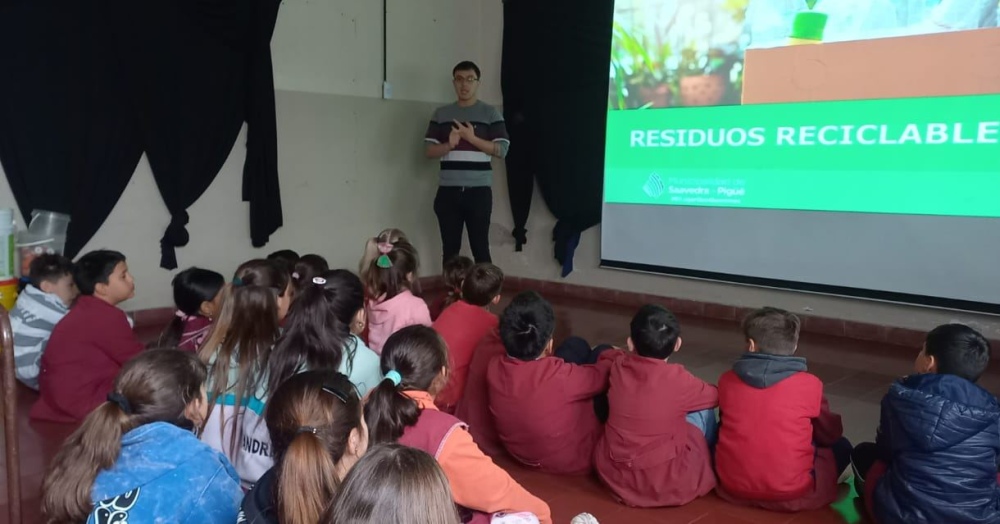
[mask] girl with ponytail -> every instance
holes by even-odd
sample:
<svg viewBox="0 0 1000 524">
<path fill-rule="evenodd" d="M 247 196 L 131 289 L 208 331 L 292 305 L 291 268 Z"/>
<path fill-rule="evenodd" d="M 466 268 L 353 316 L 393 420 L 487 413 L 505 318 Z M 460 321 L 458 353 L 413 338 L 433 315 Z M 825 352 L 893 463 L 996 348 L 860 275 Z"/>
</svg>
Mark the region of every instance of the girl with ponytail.
<svg viewBox="0 0 1000 524">
<path fill-rule="evenodd" d="M 235 521 L 242 493 L 237 475 L 224 456 L 199 441 L 194 433 L 206 419 L 207 403 L 205 395 L 206 368 L 193 354 L 171 349 L 147 351 L 127 362 L 117 377 L 107 401 L 96 408 L 69 438 L 53 460 L 42 486 L 42 511 L 46 522 L 53 524 L 162 521 L 184 523 L 228 524 Z"/>
<path fill-rule="evenodd" d="M 358 336 L 366 326 L 363 285 L 359 277 L 346 270 L 334 270 L 317 275 L 301 288 L 289 312 L 284 332 L 270 355 L 268 391 L 275 391 L 285 381 L 296 373 L 310 369 L 334 369 L 347 376 L 363 396 L 383 378 L 379 368 L 379 356 L 365 345 Z"/>
<path fill-rule="evenodd" d="M 534 513 L 542 524 L 552 523 L 548 504 L 529 493 L 479 450 L 463 421 L 436 409 L 433 398 L 446 385 L 448 373 L 448 352 L 443 339 L 431 328 L 419 325 L 403 328 L 388 338 L 381 355 L 381 369 L 386 378 L 370 394 L 364 408 L 372 445 L 395 442 L 425 451 L 436 459 L 447 477 L 455 502 L 459 507 L 463 522 L 489 522 L 488 515 L 504 511 L 528 511 Z"/>
<path fill-rule="evenodd" d="M 193 267 L 176 274 L 172 282 L 174 300 L 177 310 L 175 317 L 161 335 L 156 344 L 157 348 L 167 348 L 176 347 L 180 349 L 193 352 L 199 349 L 211 330 L 212 320 L 219 312 L 225 285 L 225 278 L 219 273 L 201 268 Z"/>
<path fill-rule="evenodd" d="M 377 249 L 380 254 L 372 263 L 364 279 L 368 297 L 367 306 L 369 329 L 368 344 L 375 352 L 380 353 L 387 338 L 393 333 L 404 327 L 415 325 L 431 326 L 432 322 L 428 306 L 424 300 L 414 295 L 413 288 L 419 263 L 419 258 L 416 248 L 404 239 L 393 243 L 383 242 L 377 244 Z"/>
<path fill-rule="evenodd" d="M 368 448 L 368 432 L 364 421 L 361 399 L 356 389 L 344 375 L 330 370 L 314 370 L 297 374 L 280 385 L 268 403 L 265 419 L 275 455 L 275 466 L 264 474 L 244 499 L 238 521 L 253 524 L 315 524 L 329 508 L 345 476 Z"/>
<path fill-rule="evenodd" d="M 242 427 L 246 418 L 248 424 L 254 425 L 262 418 L 264 403 L 260 398 L 266 387 L 266 372 L 271 349 L 280 334 L 280 324 L 288 310 L 291 300 L 290 274 L 279 263 L 266 260 L 252 260 L 239 266 L 231 283 L 224 288 L 221 310 L 210 334 L 200 350 L 200 358 L 208 365 L 209 375 L 207 385 L 209 404 L 209 416 L 201 436 L 202 441 L 225 454 L 233 464 L 247 490 L 271 465 L 271 454 L 266 444 L 266 428 L 259 423 L 265 437 L 256 439 L 254 434 L 244 434 Z"/>
<path fill-rule="evenodd" d="M 271 352 L 268 361 L 268 380 L 258 386 L 253 402 L 263 405 L 268 403 L 271 392 L 277 391 L 283 383 L 298 373 L 309 370 L 323 369 L 336 370 L 348 377 L 362 397 L 383 378 L 379 368 L 379 357 L 356 336 L 365 328 L 365 315 L 362 283 L 357 276 L 346 270 L 336 270 L 315 277 L 296 297 L 289 311 L 285 331 Z M 253 440 L 252 447 L 274 451 L 265 420 L 245 415 L 241 431 Z M 273 463 L 270 456 L 257 455 L 253 468 L 262 475 Z"/>
</svg>

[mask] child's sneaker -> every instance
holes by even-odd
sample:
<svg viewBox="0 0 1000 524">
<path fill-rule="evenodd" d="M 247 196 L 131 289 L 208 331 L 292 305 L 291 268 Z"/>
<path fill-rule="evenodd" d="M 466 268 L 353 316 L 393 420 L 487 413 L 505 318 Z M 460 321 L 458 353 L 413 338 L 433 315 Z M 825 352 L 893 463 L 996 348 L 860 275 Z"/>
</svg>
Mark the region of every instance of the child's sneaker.
<svg viewBox="0 0 1000 524">
<path fill-rule="evenodd" d="M 592 515 L 588 513 L 581 513 L 573 518 L 570 524 L 599 524 L 598 520 Z"/>
</svg>

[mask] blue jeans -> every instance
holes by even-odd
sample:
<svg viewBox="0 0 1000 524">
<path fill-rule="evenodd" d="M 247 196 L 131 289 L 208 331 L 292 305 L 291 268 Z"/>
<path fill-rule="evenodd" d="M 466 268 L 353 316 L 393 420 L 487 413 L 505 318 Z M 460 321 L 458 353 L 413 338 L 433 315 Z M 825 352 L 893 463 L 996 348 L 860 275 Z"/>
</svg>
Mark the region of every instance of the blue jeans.
<svg viewBox="0 0 1000 524">
<path fill-rule="evenodd" d="M 704 410 L 689 413 L 686 417 L 687 422 L 695 426 L 704 434 L 710 448 L 714 448 L 718 438 L 718 422 L 714 409 L 706 409 Z"/>
</svg>

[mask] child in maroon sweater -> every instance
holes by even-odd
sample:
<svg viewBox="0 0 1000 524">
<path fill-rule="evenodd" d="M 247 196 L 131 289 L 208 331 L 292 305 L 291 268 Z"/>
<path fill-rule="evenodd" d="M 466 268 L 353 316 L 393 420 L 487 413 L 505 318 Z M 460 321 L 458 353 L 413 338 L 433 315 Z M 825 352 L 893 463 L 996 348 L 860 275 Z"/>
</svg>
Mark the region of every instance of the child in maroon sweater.
<svg viewBox="0 0 1000 524">
<path fill-rule="evenodd" d="M 456 405 L 463 396 L 474 351 L 487 334 L 498 328 L 498 318 L 487 309 L 499 302 L 504 276 L 502 270 L 493 264 L 485 263 L 476 265 L 468 270 L 462 284 L 462 299 L 445 309 L 432 326 L 446 342 L 449 352 L 450 370 L 447 385 L 435 398 L 435 403 L 439 409 L 450 414 L 454 413 Z"/>
<path fill-rule="evenodd" d="M 74 307 L 56 326 L 41 361 L 40 384 L 40 397 L 31 409 L 30 418 L 56 422 L 70 423 L 82 421 L 94 408 L 106 401 L 117 375 L 125 362 L 143 350 L 143 345 L 135 336 L 125 313 L 115 306 L 134 296 L 134 281 L 128 270 L 125 256 L 115 251 L 95 251 L 82 256 L 74 267 L 74 278 L 81 293 Z"/>
<path fill-rule="evenodd" d="M 821 508 L 835 501 L 839 477 L 848 471 L 852 447 L 844 437 L 841 417 L 830 411 L 820 379 L 807 372 L 806 359 L 795 356 L 799 333 L 799 319 L 791 313 L 775 308 L 764 308 L 751 313 L 742 323 L 748 350 L 720 379 L 718 385 L 721 420 L 716 456 L 716 469 L 719 481 L 717 492 L 722 498 L 734 503 L 756 506 L 776 511 L 801 511 Z"/>
<path fill-rule="evenodd" d="M 651 507 L 683 505 L 712 491 L 716 484 L 710 448 L 716 435 L 717 425 L 714 409 L 718 404 L 717 388 L 695 377 L 682 366 L 667 361 L 681 347 L 680 324 L 672 313 L 661 306 L 647 305 L 641 308 L 632 320 L 628 342 L 629 353 L 621 355 L 611 367 L 609 394 L 610 417 L 595 453 L 595 466 L 599 476 L 622 503 L 637 507 Z"/>
<path fill-rule="evenodd" d="M 508 452 L 520 462 L 546 472 L 558 474 L 586 474 L 592 470 L 594 448 L 604 428 L 595 411 L 595 398 L 607 391 L 609 370 L 613 361 L 622 352 L 615 350 L 605 351 L 598 356 L 594 364 L 574 364 L 553 354 L 554 313 L 550 304 L 535 292 L 525 292 L 516 296 L 502 314 L 500 322 L 500 333 L 507 355 L 490 362 L 487 373 L 490 410 L 494 417 L 499 438 Z M 563 345 L 572 347 L 573 351 L 555 350 L 556 354 L 590 353 L 591 357 L 598 355 L 580 338 L 570 338 Z"/>
</svg>

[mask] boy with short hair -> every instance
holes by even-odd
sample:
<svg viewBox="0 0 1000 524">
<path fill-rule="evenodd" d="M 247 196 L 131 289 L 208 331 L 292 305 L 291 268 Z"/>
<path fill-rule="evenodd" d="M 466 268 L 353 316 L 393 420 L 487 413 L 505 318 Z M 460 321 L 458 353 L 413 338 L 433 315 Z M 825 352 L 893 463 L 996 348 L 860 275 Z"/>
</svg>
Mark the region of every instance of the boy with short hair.
<svg viewBox="0 0 1000 524">
<path fill-rule="evenodd" d="M 503 271 L 491 263 L 476 264 L 466 272 L 462 285 L 461 299 L 446 308 L 432 326 L 444 339 L 449 349 L 450 369 L 447 385 L 434 399 L 440 410 L 450 413 L 454 413 L 456 405 L 463 396 L 474 351 L 486 335 L 497 328 L 499 320 L 488 308 L 499 303 L 504 277 Z"/>
<path fill-rule="evenodd" d="M 610 365 L 622 352 L 613 350 L 603 352 L 594 364 L 578 365 L 553 356 L 554 313 L 550 304 L 534 291 L 517 294 L 500 318 L 500 337 L 506 350 L 506 356 L 490 361 L 487 373 L 490 410 L 494 417 L 499 438 L 508 452 L 521 462 L 545 472 L 559 474 L 585 474 L 591 471 L 595 446 L 603 428 L 595 411 L 594 398 L 607 391 Z M 587 345 L 581 339 L 571 338 L 566 343 L 576 345 Z"/>
<path fill-rule="evenodd" d="M 750 313 L 742 323 L 748 351 L 719 380 L 718 388 L 721 419 L 719 438 L 715 457 L 719 483 L 717 493 L 727 501 L 778 511 L 799 511 L 817 509 L 828 505 L 836 500 L 838 480 L 850 462 L 851 444 L 844 438 L 841 417 L 831 412 L 819 378 L 807 372 L 806 359 L 794 356 L 799 336 L 800 323 L 798 317 L 784 310 L 766 307 Z"/>
<path fill-rule="evenodd" d="M 9 314 L 14 337 L 15 373 L 18 380 L 34 390 L 38 390 L 39 364 L 53 330 L 56 325 L 68 312 L 79 293 L 74 282 L 72 261 L 61 255 L 47 254 L 36 257 L 31 261 L 26 285 L 19 295 L 15 306 Z"/>
<path fill-rule="evenodd" d="M 681 365 L 670 363 L 668 359 L 682 347 L 680 323 L 671 312 L 659 305 L 644 305 L 633 318 L 627 342 L 629 353 L 614 361 L 610 373 L 608 399 L 611 412 L 604 433 L 597 446 L 594 459 L 597 473 L 620 501 L 633 507 L 655 507 L 683 505 L 712 491 L 716 484 L 710 447 L 716 428 L 714 408 L 719 404 L 717 388 L 695 377 Z"/>
<path fill-rule="evenodd" d="M 40 396 L 31 410 L 31 418 L 66 423 L 79 422 L 96 407 L 104 402 L 122 365 L 142 350 L 144 346 L 135 336 L 125 313 L 115 306 L 134 296 L 134 283 L 128 269 L 125 256 L 118 252 L 101 250 L 86 254 L 75 263 L 74 278 L 81 294 L 72 310 L 56 325 L 41 361 L 41 372 L 39 378 Z"/>
<path fill-rule="evenodd" d="M 882 524 L 922 522 L 1000 522 L 1000 488 L 998 484 L 997 465 L 1000 460 L 1000 407 L 995 396 L 976 384 L 990 362 L 991 345 L 979 332 L 962 324 L 945 324 L 929 332 L 915 363 L 916 374 L 897 380 L 883 399 L 876 443 L 863 443 L 857 447 L 852 457 L 856 473 L 856 483 L 872 519 Z"/>
</svg>

